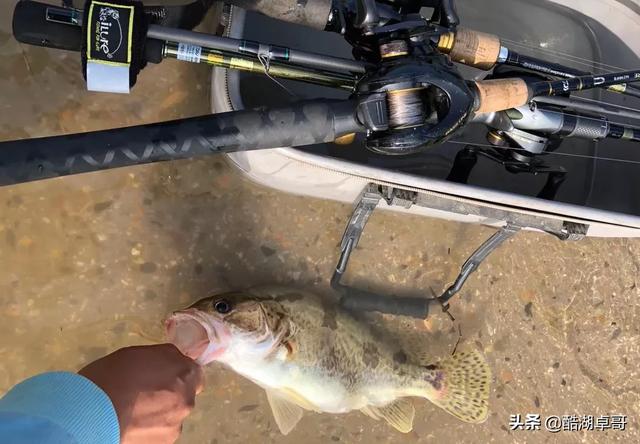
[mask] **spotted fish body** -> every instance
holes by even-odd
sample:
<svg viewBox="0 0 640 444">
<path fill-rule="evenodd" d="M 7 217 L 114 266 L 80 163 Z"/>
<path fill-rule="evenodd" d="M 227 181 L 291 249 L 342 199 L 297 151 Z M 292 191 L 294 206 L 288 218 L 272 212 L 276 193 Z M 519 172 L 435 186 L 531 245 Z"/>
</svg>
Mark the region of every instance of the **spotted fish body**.
<svg viewBox="0 0 640 444">
<path fill-rule="evenodd" d="M 325 303 L 319 298 L 309 293 L 284 288 L 264 287 L 240 293 L 229 293 L 200 300 L 185 311 L 175 313 L 170 320 L 170 337 L 183 351 L 204 364 L 213 360 L 221 362 L 265 389 L 277 423 L 283 433 L 288 433 L 302 416 L 302 409 L 319 412 L 340 413 L 359 410 L 375 419 L 383 419 L 400 431 L 409 432 L 412 426 L 414 409 L 409 397 L 424 397 L 461 419 L 470 422 L 482 422 L 486 418 L 490 373 L 481 355 L 474 351 L 459 353 L 439 364 L 424 363 L 408 354 L 400 344 L 395 344 L 349 314 Z M 207 347 L 200 346 L 197 352 L 189 350 L 189 341 L 180 340 L 181 325 L 186 330 L 185 320 L 193 325 L 193 319 L 206 331 Z"/>
</svg>

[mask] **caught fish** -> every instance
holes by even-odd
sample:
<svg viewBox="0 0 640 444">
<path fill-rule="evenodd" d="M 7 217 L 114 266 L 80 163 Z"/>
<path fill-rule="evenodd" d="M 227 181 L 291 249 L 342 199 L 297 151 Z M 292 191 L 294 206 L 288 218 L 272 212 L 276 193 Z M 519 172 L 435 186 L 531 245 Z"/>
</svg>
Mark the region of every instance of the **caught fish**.
<svg viewBox="0 0 640 444">
<path fill-rule="evenodd" d="M 382 419 L 401 432 L 408 432 L 412 429 L 415 412 L 411 397 L 425 398 L 461 420 L 472 423 L 482 422 L 487 418 L 490 378 L 490 370 L 482 355 L 474 350 L 459 352 L 438 363 L 424 362 L 424 358 L 412 356 L 400 343 L 395 344 L 346 312 L 325 303 L 314 294 L 284 288 L 266 287 L 240 292 L 232 292 L 202 299 L 184 310 L 173 313 L 166 321 L 167 337 L 185 354 L 203 365 L 217 360 L 265 389 L 276 423 L 283 434 L 289 433 L 301 418 L 304 410 L 339 414 L 359 410 L 373 419 Z"/>
</svg>

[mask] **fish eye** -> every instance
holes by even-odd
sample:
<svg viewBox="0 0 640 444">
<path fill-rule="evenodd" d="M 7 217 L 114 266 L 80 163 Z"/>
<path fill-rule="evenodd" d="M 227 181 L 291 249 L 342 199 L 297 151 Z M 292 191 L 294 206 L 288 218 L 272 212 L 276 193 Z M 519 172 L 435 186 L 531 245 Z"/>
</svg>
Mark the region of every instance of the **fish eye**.
<svg viewBox="0 0 640 444">
<path fill-rule="evenodd" d="M 214 303 L 214 308 L 218 313 L 225 314 L 230 312 L 232 308 L 230 303 L 226 300 L 222 299 L 218 300 Z"/>
</svg>

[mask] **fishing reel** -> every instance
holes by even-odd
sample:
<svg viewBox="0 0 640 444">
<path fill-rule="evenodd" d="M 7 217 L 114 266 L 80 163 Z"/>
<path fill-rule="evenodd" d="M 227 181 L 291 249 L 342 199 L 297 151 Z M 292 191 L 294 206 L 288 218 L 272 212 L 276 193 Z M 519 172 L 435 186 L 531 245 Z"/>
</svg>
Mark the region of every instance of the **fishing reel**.
<svg viewBox="0 0 640 444">
<path fill-rule="evenodd" d="M 514 173 L 526 172 L 534 174 L 543 173 L 564 173 L 563 167 L 547 164 L 544 160 L 545 155 L 556 150 L 560 145 L 564 137 L 574 137 L 582 135 L 595 139 L 604 137 L 602 122 L 597 119 L 570 113 L 561 107 L 536 103 L 532 101 L 525 105 L 497 112 L 481 114 L 474 117 L 474 121 L 485 124 L 488 130 L 486 138 L 488 144 L 478 151 L 490 159 L 502 164 L 507 171 Z M 553 80 L 550 76 L 524 69 L 499 66 L 486 79 L 500 79 L 518 77 L 530 83 Z"/>
<path fill-rule="evenodd" d="M 406 155 L 420 152 L 434 144 L 441 143 L 467 122 L 474 109 L 475 97 L 466 82 L 448 57 L 437 50 L 437 43 L 441 36 L 450 33 L 459 21 L 451 2 L 430 2 L 438 5 L 431 19 L 427 21 L 417 13 L 420 3 L 398 6 L 395 18 L 384 7 L 385 14 L 379 14 L 379 4 L 368 0 L 361 0 L 358 18 L 356 25 L 361 32 L 360 37 L 354 40 L 358 45 L 354 51 L 355 55 L 362 54 L 368 61 L 377 63 L 357 83 L 355 95 L 359 98 L 358 116 L 367 129 L 366 147 L 374 152 L 387 155 Z M 372 47 L 376 47 L 377 55 L 372 54 Z"/>
<path fill-rule="evenodd" d="M 378 69 L 365 75 L 358 85 L 357 94 L 362 98 L 358 111 L 360 117 L 369 130 L 365 147 L 375 152 L 388 155 L 403 155 L 417 153 L 434 144 L 442 142 L 467 122 L 473 110 L 474 104 L 474 96 L 464 80 L 457 72 L 446 56 L 434 52 L 417 55 L 412 54 L 408 42 L 401 40 L 392 40 L 379 45 L 384 58 Z"/>
<path fill-rule="evenodd" d="M 562 121 L 566 116 L 561 109 L 548 106 L 540 107 L 534 101 L 526 105 L 502 111 L 475 115 L 472 122 L 484 124 L 487 128 L 486 144 L 468 144 L 457 154 L 447 180 L 459 183 L 468 183 L 468 179 L 480 156 L 501 165 L 508 173 L 517 174 L 546 175 L 547 180 L 536 196 L 545 199 L 554 199 L 560 187 L 566 178 L 566 169 L 560 165 L 549 163 L 544 156 L 556 150 L 563 141 L 561 129 L 565 126 Z M 492 74 L 486 77 L 487 80 L 519 77 L 531 82 L 549 80 L 549 77 L 522 69 L 505 68 L 497 67 Z M 563 132 L 566 137 L 573 130 Z M 588 126 L 592 126 L 590 120 L 585 120 Z M 557 130 L 559 134 L 552 132 Z"/>
<path fill-rule="evenodd" d="M 428 22 L 432 28 L 439 26 L 442 33 L 455 30 L 459 20 L 453 0 L 333 0 L 331 9 L 325 30 L 342 34 L 347 41 L 353 46 L 353 54 L 356 59 L 376 63 L 380 61 L 376 35 L 393 30 L 405 28 L 409 25 L 420 27 L 424 25 L 425 21 L 419 14 L 423 7 L 433 8 L 433 13 Z"/>
</svg>

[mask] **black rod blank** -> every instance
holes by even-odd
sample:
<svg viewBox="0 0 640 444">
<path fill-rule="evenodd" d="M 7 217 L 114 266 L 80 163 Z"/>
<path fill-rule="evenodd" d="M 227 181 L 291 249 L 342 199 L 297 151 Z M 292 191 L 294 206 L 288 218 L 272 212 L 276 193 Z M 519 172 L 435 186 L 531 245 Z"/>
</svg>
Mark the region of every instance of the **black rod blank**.
<svg viewBox="0 0 640 444">
<path fill-rule="evenodd" d="M 562 80 L 534 82 L 530 86 L 532 97 L 539 96 L 547 96 L 590 89 L 598 87 L 605 87 L 623 83 L 640 82 L 640 70 L 633 70 L 631 71 L 617 72 L 613 73 L 596 75 L 580 76 Z"/>
<path fill-rule="evenodd" d="M 241 151 L 291 146 L 302 146 L 328 142 L 344 134 L 365 131 L 356 118 L 356 103 L 351 101 L 319 101 L 298 102 L 286 107 L 265 110 L 239 111 L 123 128 L 60 136 L 0 142 L 0 186 L 8 185 L 54 177 L 162 161 Z"/>
<path fill-rule="evenodd" d="M 529 56 L 520 54 L 514 51 L 510 50 L 508 56 L 504 63 L 505 65 L 518 67 L 528 69 L 537 72 L 559 77 L 572 78 L 582 76 L 591 76 L 591 73 Z M 611 91 L 640 98 L 640 88 L 634 85 L 628 84 L 614 84 L 605 88 Z"/>
</svg>

